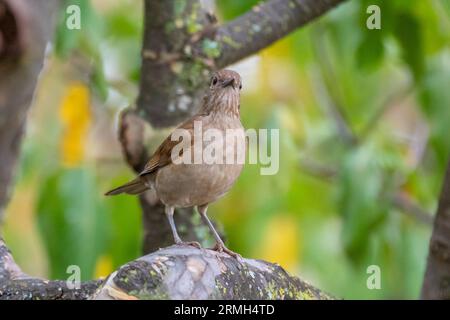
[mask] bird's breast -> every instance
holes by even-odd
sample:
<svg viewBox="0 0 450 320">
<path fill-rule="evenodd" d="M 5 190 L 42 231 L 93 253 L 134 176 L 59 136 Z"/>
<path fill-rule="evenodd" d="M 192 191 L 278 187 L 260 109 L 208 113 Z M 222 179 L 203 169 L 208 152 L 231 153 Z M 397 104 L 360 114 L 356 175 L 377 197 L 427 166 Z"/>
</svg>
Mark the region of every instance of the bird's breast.
<svg viewBox="0 0 450 320">
<path fill-rule="evenodd" d="M 185 150 L 190 156 L 190 163 L 173 163 L 158 170 L 155 182 L 155 188 L 159 197 L 164 204 L 179 207 L 186 207 L 207 204 L 215 201 L 225 194 L 232 186 L 240 174 L 245 161 L 245 151 L 246 147 L 244 130 L 239 120 L 237 121 L 220 121 L 220 125 L 215 125 L 213 121 L 203 123 L 203 136 L 200 144 L 197 135 L 189 150 Z"/>
</svg>

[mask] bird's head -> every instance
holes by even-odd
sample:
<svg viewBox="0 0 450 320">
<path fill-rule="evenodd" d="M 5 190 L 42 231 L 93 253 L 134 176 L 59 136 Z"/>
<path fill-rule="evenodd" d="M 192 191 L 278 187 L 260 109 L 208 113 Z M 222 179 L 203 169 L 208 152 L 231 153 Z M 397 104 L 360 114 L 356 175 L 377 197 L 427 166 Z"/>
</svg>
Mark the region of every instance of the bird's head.
<svg viewBox="0 0 450 320">
<path fill-rule="evenodd" d="M 207 102 L 207 109 L 217 112 L 222 112 L 236 114 L 239 116 L 239 105 L 240 91 L 242 88 L 242 81 L 240 75 L 234 71 L 225 69 L 214 72 L 210 81 L 209 92 Z"/>
<path fill-rule="evenodd" d="M 236 71 L 228 70 L 224 69 L 226 70 L 215 71 L 211 78 L 210 85 L 210 90 L 214 92 L 215 91 L 226 91 L 230 89 L 237 91 L 240 91 L 242 88 L 242 83 L 240 75 Z"/>
</svg>

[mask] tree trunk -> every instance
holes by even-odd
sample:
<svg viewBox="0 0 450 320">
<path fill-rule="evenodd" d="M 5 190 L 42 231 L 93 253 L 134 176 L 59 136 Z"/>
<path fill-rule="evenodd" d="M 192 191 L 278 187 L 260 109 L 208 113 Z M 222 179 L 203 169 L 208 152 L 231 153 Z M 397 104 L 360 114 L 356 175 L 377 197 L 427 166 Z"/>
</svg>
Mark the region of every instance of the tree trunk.
<svg viewBox="0 0 450 320">
<path fill-rule="evenodd" d="M 427 265 L 421 295 L 421 299 L 450 299 L 450 162 L 449 162 L 444 180 L 438 207 L 434 222 L 434 226 L 429 246 L 429 253 L 427 261 Z"/>
<path fill-rule="evenodd" d="M 50 38 L 52 27 L 52 13 L 56 5 L 55 1 L 37 0 L 0 0 L 0 164 L 0 222 L 3 217 L 3 209 L 8 200 L 12 185 L 13 174 L 19 154 L 28 109 L 31 103 L 39 74 L 42 68 L 46 46 Z"/>
</svg>

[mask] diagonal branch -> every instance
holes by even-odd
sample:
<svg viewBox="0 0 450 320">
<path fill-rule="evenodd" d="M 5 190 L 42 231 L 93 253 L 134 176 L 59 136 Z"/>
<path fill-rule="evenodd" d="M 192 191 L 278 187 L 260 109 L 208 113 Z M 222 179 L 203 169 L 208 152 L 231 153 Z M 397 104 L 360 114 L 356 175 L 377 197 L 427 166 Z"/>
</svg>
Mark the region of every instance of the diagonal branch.
<svg viewBox="0 0 450 320">
<path fill-rule="evenodd" d="M 220 68 L 236 62 L 265 48 L 300 27 L 312 21 L 337 5 L 344 2 L 345 0 L 271 0 L 255 7 L 250 11 L 218 29 L 217 38 L 220 42 L 222 49 L 222 53 L 216 61 L 216 65 Z"/>
</svg>

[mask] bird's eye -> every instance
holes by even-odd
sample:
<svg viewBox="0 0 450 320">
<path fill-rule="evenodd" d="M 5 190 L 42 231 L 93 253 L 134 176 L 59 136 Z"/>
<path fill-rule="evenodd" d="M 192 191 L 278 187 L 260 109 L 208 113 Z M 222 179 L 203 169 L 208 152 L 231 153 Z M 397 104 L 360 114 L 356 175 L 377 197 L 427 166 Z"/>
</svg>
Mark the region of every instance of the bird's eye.
<svg viewBox="0 0 450 320">
<path fill-rule="evenodd" d="M 212 82 L 211 82 L 213 86 L 217 84 L 218 80 L 217 77 L 213 77 Z"/>
<path fill-rule="evenodd" d="M 243 89 L 242 88 L 242 84 L 239 85 L 239 90 Z"/>
</svg>

